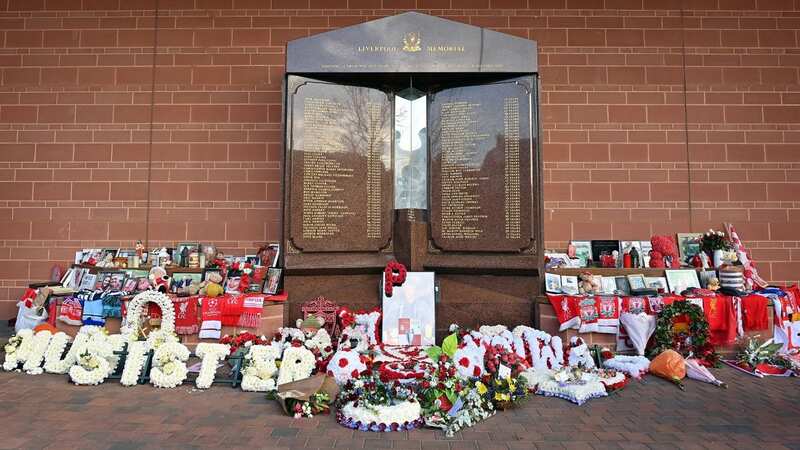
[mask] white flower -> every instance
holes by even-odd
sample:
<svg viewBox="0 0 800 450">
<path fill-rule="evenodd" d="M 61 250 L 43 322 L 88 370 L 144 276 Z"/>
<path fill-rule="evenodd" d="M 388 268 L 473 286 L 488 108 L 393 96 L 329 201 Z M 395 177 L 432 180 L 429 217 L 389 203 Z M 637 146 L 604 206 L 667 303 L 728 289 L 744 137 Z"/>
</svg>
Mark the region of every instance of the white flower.
<svg viewBox="0 0 800 450">
<path fill-rule="evenodd" d="M 136 341 L 128 343 L 126 359 L 120 381 L 123 386 L 134 386 L 137 384 L 146 360 L 146 356 L 150 349 L 148 342 L 144 341 Z"/>
<path fill-rule="evenodd" d="M 361 361 L 360 354 L 354 350 L 338 350 L 331 359 L 327 367 L 327 372 L 331 374 L 339 385 L 343 385 L 348 381 L 354 378 L 352 374 L 354 370 L 359 374 L 367 369 L 366 365 Z"/>
<path fill-rule="evenodd" d="M 241 385 L 243 391 L 260 392 L 267 392 L 275 390 L 276 384 L 274 376 L 277 372 L 277 368 L 275 361 L 280 357 L 280 353 L 275 347 L 264 345 L 253 345 L 245 356 L 247 363 L 243 371 L 243 377 Z"/>
<path fill-rule="evenodd" d="M 30 351 L 26 360 L 23 366 L 23 370 L 33 375 L 42 373 L 41 365 L 45 356 L 52 334 L 49 330 L 42 330 L 35 334 L 31 339 L 32 342 Z"/>
<path fill-rule="evenodd" d="M 196 348 L 195 354 L 202 359 L 200 371 L 195 381 L 197 389 L 207 389 L 212 385 L 214 380 L 218 362 L 224 359 L 230 353 L 230 346 L 225 344 L 211 343 L 199 343 Z"/>
<path fill-rule="evenodd" d="M 3 365 L 3 369 L 7 371 L 15 370 L 19 364 L 25 362 L 29 354 L 33 347 L 33 331 L 30 329 L 22 329 L 14 336 L 9 341 L 9 345 L 13 346 L 15 350 L 11 352 L 6 352 L 5 359 Z"/>
<path fill-rule="evenodd" d="M 188 359 L 190 355 L 189 349 L 183 344 L 176 342 L 169 342 L 161 345 L 157 348 L 154 354 L 154 364 L 150 374 L 150 380 L 153 385 L 160 388 L 173 388 L 181 384 L 186 378 L 188 371 L 185 363 Z"/>
<path fill-rule="evenodd" d="M 129 340 L 136 340 L 139 330 L 139 324 L 146 305 L 150 302 L 156 303 L 161 309 L 162 316 L 161 321 L 160 330 L 167 334 L 174 334 L 175 328 L 175 316 L 174 307 L 170 298 L 166 295 L 153 290 L 149 290 L 136 295 L 129 303 L 127 309 L 127 313 L 121 328 L 121 333 Z"/>
<path fill-rule="evenodd" d="M 313 353 L 304 347 L 289 347 L 284 352 L 278 377 L 277 384 L 279 385 L 303 379 L 310 377 L 315 365 L 316 360 Z"/>
</svg>

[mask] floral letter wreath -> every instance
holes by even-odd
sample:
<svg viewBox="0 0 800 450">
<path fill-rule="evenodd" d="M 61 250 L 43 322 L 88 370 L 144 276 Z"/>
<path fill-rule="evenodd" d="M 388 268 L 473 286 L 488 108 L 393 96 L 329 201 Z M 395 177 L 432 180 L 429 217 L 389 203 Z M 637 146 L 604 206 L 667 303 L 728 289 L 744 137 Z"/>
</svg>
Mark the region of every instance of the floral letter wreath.
<svg viewBox="0 0 800 450">
<path fill-rule="evenodd" d="M 155 387 L 164 388 L 174 388 L 181 384 L 186 378 L 188 371 L 185 361 L 187 361 L 190 355 L 189 349 L 183 344 L 176 342 L 168 342 L 159 346 L 155 351 L 153 360 L 154 364 L 150 374 L 150 381 Z"/>
<path fill-rule="evenodd" d="M 127 337 L 134 335 L 138 332 L 139 321 L 146 304 L 150 302 L 156 303 L 161 309 L 162 314 L 161 325 L 161 330 L 168 334 L 174 334 L 175 330 L 175 314 L 173 305 L 171 299 L 165 294 L 155 291 L 145 291 L 135 296 L 128 305 L 125 321 L 125 325 L 121 328 L 121 333 Z"/>
<path fill-rule="evenodd" d="M 280 351 L 276 346 L 258 345 L 252 345 L 245 357 L 245 367 L 243 371 L 243 377 L 241 385 L 242 390 L 253 392 L 267 392 L 275 390 L 276 386 L 274 376 L 278 369 L 275 363 L 276 359 L 280 358 Z"/>
<path fill-rule="evenodd" d="M 216 372 L 218 362 L 224 360 L 226 356 L 230 353 L 230 346 L 225 344 L 211 343 L 199 343 L 196 347 L 195 354 L 202 359 L 201 367 L 198 375 L 195 381 L 197 389 L 207 389 L 213 384 Z"/>
<path fill-rule="evenodd" d="M 387 264 L 384 270 L 384 275 L 385 279 L 384 286 L 385 295 L 390 298 L 393 293 L 393 287 L 402 285 L 406 279 L 407 271 L 404 265 L 394 260 Z"/>
<path fill-rule="evenodd" d="M 668 349 L 674 349 L 685 356 L 691 352 L 697 357 L 705 360 L 711 364 L 715 364 L 718 356 L 708 342 L 708 323 L 700 307 L 687 301 L 676 301 L 669 305 L 665 305 L 659 314 L 654 335 L 656 345 L 651 354 L 655 356 Z M 685 314 L 689 321 L 687 332 L 692 344 L 683 347 L 680 335 L 674 335 L 673 324 L 674 318 Z"/>
<path fill-rule="evenodd" d="M 279 385 L 303 379 L 310 377 L 316 365 L 315 357 L 313 353 L 304 347 L 293 347 L 286 348 L 284 352 L 278 376 L 277 383 Z"/>
</svg>

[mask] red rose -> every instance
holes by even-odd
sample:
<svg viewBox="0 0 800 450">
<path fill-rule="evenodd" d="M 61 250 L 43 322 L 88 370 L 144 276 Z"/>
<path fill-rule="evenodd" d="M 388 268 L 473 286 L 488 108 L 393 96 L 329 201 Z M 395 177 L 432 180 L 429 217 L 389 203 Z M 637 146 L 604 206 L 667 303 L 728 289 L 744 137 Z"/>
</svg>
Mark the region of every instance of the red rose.
<svg viewBox="0 0 800 450">
<path fill-rule="evenodd" d="M 467 357 L 463 357 L 459 360 L 459 364 L 464 367 L 468 367 L 469 365 L 469 360 Z"/>
<path fill-rule="evenodd" d="M 480 367 L 476 365 L 473 370 L 473 376 L 476 377 L 480 376 L 481 372 L 481 371 Z"/>
<path fill-rule="evenodd" d="M 359 376 L 359 372 L 355 369 L 351 372 L 351 376 L 354 378 L 357 378 Z"/>
<path fill-rule="evenodd" d="M 343 368 L 347 366 L 348 365 L 348 361 L 345 359 L 343 358 L 339 360 L 338 364 L 340 368 Z"/>
</svg>

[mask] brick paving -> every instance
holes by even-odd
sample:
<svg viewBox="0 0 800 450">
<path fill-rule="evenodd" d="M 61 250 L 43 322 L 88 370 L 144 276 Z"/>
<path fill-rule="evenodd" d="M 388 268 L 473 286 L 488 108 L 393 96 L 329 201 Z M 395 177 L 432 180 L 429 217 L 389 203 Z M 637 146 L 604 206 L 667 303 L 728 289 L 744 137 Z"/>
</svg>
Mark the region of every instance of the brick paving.
<svg viewBox="0 0 800 450">
<path fill-rule="evenodd" d="M 685 393 L 660 378 L 648 377 L 642 382 L 633 381 L 625 390 L 579 407 L 562 400 L 536 396 L 515 410 L 499 413 L 489 420 L 447 439 L 438 429 L 386 434 L 356 432 L 339 426 L 331 416 L 299 420 L 284 416 L 277 403 L 260 394 L 248 393 L 219 384 L 206 391 L 196 391 L 189 384 L 170 391 L 145 386 L 126 388 L 113 381 L 93 388 L 70 385 L 65 377 L 45 374 L 37 376 L 0 372 L 0 421 L 3 430 L 0 448 L 101 448 L 118 449 L 141 448 L 333 448 L 482 449 L 529 449 L 540 448 L 599 449 L 612 448 L 757 449 L 800 448 L 800 387 L 796 378 L 757 379 L 724 367 L 716 372 L 731 387 L 725 390 L 687 379 Z"/>
</svg>

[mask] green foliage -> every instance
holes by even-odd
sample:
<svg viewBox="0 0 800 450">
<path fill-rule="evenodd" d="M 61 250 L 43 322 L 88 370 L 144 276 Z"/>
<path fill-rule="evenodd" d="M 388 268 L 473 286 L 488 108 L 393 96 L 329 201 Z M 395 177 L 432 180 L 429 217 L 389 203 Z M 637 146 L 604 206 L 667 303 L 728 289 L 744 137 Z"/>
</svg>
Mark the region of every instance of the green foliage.
<svg viewBox="0 0 800 450">
<path fill-rule="evenodd" d="M 442 345 L 442 352 L 446 354 L 449 358 L 453 358 L 454 355 L 458 347 L 458 337 L 454 332 L 444 339 Z"/>
</svg>

